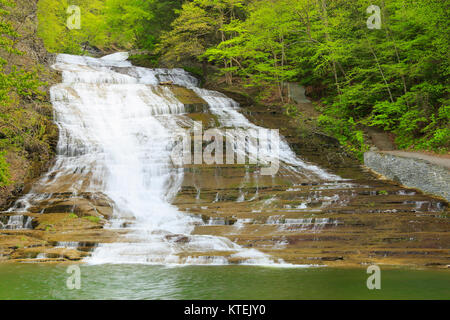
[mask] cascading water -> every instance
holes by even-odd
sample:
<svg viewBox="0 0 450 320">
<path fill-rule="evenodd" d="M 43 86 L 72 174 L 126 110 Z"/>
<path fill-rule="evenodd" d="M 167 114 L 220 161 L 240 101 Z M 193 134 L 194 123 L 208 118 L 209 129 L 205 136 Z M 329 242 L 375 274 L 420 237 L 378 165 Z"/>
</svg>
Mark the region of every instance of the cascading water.
<svg viewBox="0 0 450 320">
<path fill-rule="evenodd" d="M 21 200 L 20 210 L 16 207 L 14 211 L 26 211 L 33 196 L 50 197 L 52 192 L 68 192 L 76 195 L 84 192 L 104 194 L 112 201 L 114 212 L 108 228 L 126 230 L 126 236 L 118 242 L 99 245 L 86 261 L 93 264 L 110 263 L 183 264 L 226 264 L 229 257 L 244 264 L 284 264 L 281 260 L 273 261 L 269 256 L 254 249 L 246 249 L 220 236 L 190 235 L 196 225 L 204 224 L 200 218 L 181 213 L 171 202 L 179 190 L 183 181 L 184 169 L 173 166 L 171 159 L 172 137 L 181 131 L 180 122 L 193 124 L 191 120 L 184 116 L 184 105 L 177 100 L 170 88 L 158 84 L 169 80 L 174 84 L 192 89 L 209 104 L 211 112 L 216 115 L 223 126 L 259 129 L 239 113 L 237 104 L 232 100 L 218 93 L 198 88 L 198 80 L 181 69 L 150 69 L 134 67 L 127 61 L 128 53 L 117 53 L 100 59 L 60 54 L 53 68 L 62 72 L 63 82 L 51 88 L 51 97 L 60 134 L 56 164 L 41 182 L 46 192 L 32 192 Z M 294 170 L 298 168 L 321 180 L 333 180 L 338 178 L 313 165 L 306 164 L 298 158 L 283 140 L 280 145 L 280 161 Z M 206 253 L 196 256 L 189 253 Z"/>
<path fill-rule="evenodd" d="M 272 263 L 265 254 L 245 249 L 225 238 L 208 236 L 190 236 L 195 225 L 202 223 L 201 219 L 183 214 L 170 204 L 171 198 L 176 195 L 183 178 L 183 169 L 172 166 L 170 157 L 171 137 L 180 129 L 172 118 L 184 113 L 184 105 L 175 98 L 169 88 L 157 85 L 161 81 L 170 81 L 179 85 L 189 87 L 197 85 L 197 80 L 182 70 L 150 69 L 133 67 L 126 60 L 127 54 L 119 53 L 99 59 L 66 55 L 59 55 L 54 68 L 62 72 L 63 83 L 52 87 L 51 94 L 57 121 L 61 131 L 58 162 L 54 169 L 57 173 L 52 182 L 78 171 L 84 179 L 72 184 L 71 192 L 103 192 L 114 202 L 114 215 L 109 228 L 119 228 L 125 224 L 128 231 L 125 239 L 118 243 L 101 244 L 86 261 L 94 264 L 103 263 L 195 264 L 200 263 L 224 264 L 228 261 L 219 255 L 202 259 L 189 256 L 189 252 L 229 252 L 242 258 L 244 263 Z"/>
<path fill-rule="evenodd" d="M 207 102 L 212 113 L 217 115 L 223 127 L 235 127 L 246 129 L 246 133 L 257 133 L 261 127 L 255 125 L 248 120 L 243 114 L 239 112 L 239 104 L 233 100 L 218 92 L 208 90 L 196 87 L 191 87 L 194 92 L 195 92 Z M 342 179 L 335 175 L 331 174 L 320 168 L 314 165 L 306 163 L 298 158 L 284 139 L 280 136 L 280 140 L 278 154 L 279 161 L 283 163 L 287 169 L 299 173 L 301 168 L 301 173 L 309 177 L 325 180 L 337 180 Z"/>
</svg>

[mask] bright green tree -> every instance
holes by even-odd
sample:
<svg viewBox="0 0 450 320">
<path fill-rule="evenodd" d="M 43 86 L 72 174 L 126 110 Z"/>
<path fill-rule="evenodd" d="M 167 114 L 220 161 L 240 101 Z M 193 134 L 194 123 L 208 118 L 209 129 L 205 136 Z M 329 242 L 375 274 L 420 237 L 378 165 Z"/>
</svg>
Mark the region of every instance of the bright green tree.
<svg viewBox="0 0 450 320">
<path fill-rule="evenodd" d="M 107 44 L 108 36 L 105 30 L 105 20 L 102 14 L 104 6 L 104 0 L 42 0 L 38 2 L 39 35 L 43 40 L 48 51 L 59 53 L 84 54 L 87 45 L 103 47 Z M 81 29 L 69 29 L 67 25 L 67 20 L 70 16 L 67 12 L 68 7 L 72 5 L 79 6 L 81 11 Z"/>
</svg>

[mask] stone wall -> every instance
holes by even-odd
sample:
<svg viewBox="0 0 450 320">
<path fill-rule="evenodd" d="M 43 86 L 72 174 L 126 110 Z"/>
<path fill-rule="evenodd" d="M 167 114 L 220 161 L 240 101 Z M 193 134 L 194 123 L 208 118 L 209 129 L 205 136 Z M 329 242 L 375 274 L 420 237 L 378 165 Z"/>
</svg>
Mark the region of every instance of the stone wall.
<svg viewBox="0 0 450 320">
<path fill-rule="evenodd" d="M 446 166 L 423 159 L 415 158 L 407 156 L 403 156 L 380 152 L 366 152 L 364 155 L 364 162 L 366 166 L 389 179 L 396 181 L 408 187 L 420 189 L 424 192 L 442 197 L 450 202 L 450 171 Z"/>
</svg>

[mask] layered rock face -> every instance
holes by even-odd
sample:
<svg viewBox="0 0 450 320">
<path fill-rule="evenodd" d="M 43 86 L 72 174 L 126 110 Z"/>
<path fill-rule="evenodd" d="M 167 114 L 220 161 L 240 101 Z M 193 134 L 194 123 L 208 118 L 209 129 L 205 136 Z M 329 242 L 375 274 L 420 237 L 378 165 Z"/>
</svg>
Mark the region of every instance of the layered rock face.
<svg viewBox="0 0 450 320">
<path fill-rule="evenodd" d="M 449 228 L 447 203 L 391 182 L 379 180 L 343 152 L 334 141 L 298 127 L 280 112 L 254 105 L 241 105 L 221 93 L 198 88 L 196 80 L 182 70 L 150 69 L 131 67 L 123 53 L 99 59 L 60 55 L 54 68 L 63 72 L 63 82 L 52 89 L 53 103 L 61 130 L 56 165 L 11 209 L 2 215 L 0 235 L 0 248 L 3 261 L 49 262 L 80 261 L 91 263 L 209 264 L 333 265 L 340 266 L 374 263 L 445 266 L 449 264 Z M 269 176 L 260 174 L 265 164 L 175 164 L 170 156 L 173 147 L 172 138 L 180 131 L 194 128 L 194 121 L 202 123 L 204 128 L 215 128 L 224 136 L 230 127 L 252 133 L 262 127 L 280 129 L 281 138 L 278 150 L 265 155 L 270 160 L 279 160 L 279 170 Z M 253 150 L 250 141 L 246 151 Z"/>
<path fill-rule="evenodd" d="M 355 266 L 375 263 L 384 264 L 447 267 L 450 239 L 449 234 L 448 205 L 444 200 L 422 194 L 419 190 L 406 188 L 398 182 L 378 179 L 372 172 L 347 155 L 333 140 L 300 127 L 278 110 L 252 104 L 237 95 L 228 93 L 242 102 L 241 111 L 253 123 L 270 128 L 278 128 L 297 155 L 308 163 L 313 163 L 340 177 L 332 179 L 321 179 L 316 176 L 307 176 L 283 169 L 274 177 L 261 177 L 252 166 L 194 166 L 186 172 L 182 188 L 174 202 L 181 210 L 201 215 L 206 225 L 196 227 L 194 234 L 211 234 L 225 237 L 245 247 L 253 248 L 292 264 L 312 264 L 334 266 Z"/>
</svg>

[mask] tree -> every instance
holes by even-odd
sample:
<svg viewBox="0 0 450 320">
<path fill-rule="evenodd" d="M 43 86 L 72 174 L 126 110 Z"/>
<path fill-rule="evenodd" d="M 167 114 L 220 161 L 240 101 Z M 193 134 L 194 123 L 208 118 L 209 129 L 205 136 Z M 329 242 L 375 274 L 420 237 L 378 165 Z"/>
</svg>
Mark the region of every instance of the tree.
<svg viewBox="0 0 450 320">
<path fill-rule="evenodd" d="M 293 17 L 291 7 L 292 1 L 281 0 L 277 1 L 257 2 L 250 6 L 247 19 L 243 21 L 232 19 L 227 25 L 220 27 L 228 39 L 223 41 L 216 46 L 208 50 L 205 55 L 212 61 L 230 61 L 229 66 L 225 65 L 226 71 L 235 72 L 247 78 L 250 85 L 262 86 L 275 84 L 278 89 L 279 96 L 282 101 L 284 82 L 292 78 L 296 74 L 288 60 L 288 52 L 291 33 L 298 28 L 298 23 Z"/>
<path fill-rule="evenodd" d="M 108 34 L 105 32 L 106 26 L 105 20 L 102 14 L 104 7 L 104 0 L 41 0 L 38 4 L 38 11 L 39 27 L 38 34 L 43 40 L 47 49 L 51 52 L 60 53 L 85 54 L 87 45 L 102 47 L 108 42 Z M 70 30 L 67 25 L 67 20 L 69 16 L 67 13 L 67 8 L 72 5 L 79 6 L 81 11 L 81 29 L 74 29 Z"/>
<path fill-rule="evenodd" d="M 228 35 L 224 29 L 227 24 L 242 13 L 244 3 L 249 2 L 244 0 L 192 0 L 194 1 L 183 4 L 182 9 L 178 12 L 179 16 L 172 24 L 172 29 L 164 34 L 158 47 L 158 52 L 162 54 L 162 61 L 168 65 L 189 61 L 201 61 L 204 65 L 208 59 L 204 55 L 207 49 L 219 43 L 227 40 Z M 223 70 L 228 82 L 232 81 L 231 75 L 228 68 L 233 68 L 233 63 L 228 59 L 222 59 Z"/>
<path fill-rule="evenodd" d="M 162 35 L 160 44 L 157 51 L 163 54 L 162 58 L 165 63 L 173 64 L 189 58 L 199 59 L 211 43 L 212 34 L 214 30 L 215 22 L 206 10 L 197 5 L 195 1 L 189 3 L 183 4 L 181 14 L 172 24 L 172 30 Z"/>
<path fill-rule="evenodd" d="M 107 31 L 110 35 L 112 40 L 127 47 L 136 47 L 143 49 L 152 50 L 163 31 L 169 28 L 171 22 L 175 17 L 175 10 L 181 7 L 181 0 L 176 1 L 162 0 L 106 0 L 104 15 L 107 22 Z"/>
</svg>

